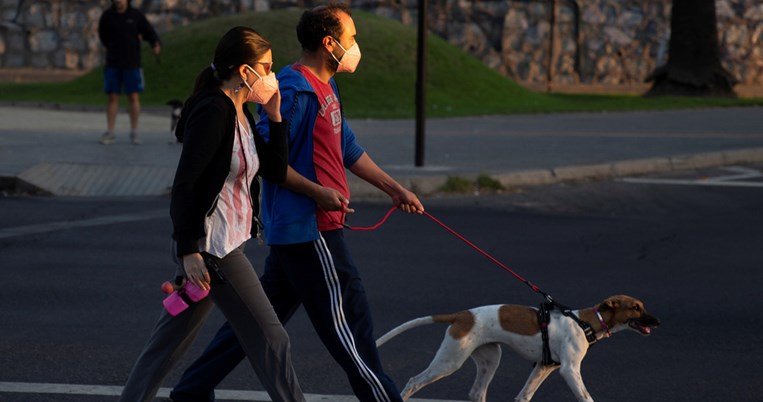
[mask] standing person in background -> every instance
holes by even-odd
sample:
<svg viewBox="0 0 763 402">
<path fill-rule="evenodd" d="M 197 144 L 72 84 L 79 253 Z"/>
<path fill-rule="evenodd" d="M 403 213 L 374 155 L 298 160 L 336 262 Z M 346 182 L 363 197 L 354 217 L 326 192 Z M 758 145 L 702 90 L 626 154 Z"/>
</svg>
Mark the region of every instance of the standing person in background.
<svg viewBox="0 0 763 402">
<path fill-rule="evenodd" d="M 258 231 L 259 187 L 256 174 L 282 183 L 287 173 L 287 121 L 281 117 L 278 84 L 272 69 L 271 43 L 249 27 L 234 27 L 223 36 L 216 47 L 213 62 L 200 73 L 176 130 L 176 136 L 183 146 L 173 184 L 170 207 L 176 256 L 179 260 L 182 275 L 199 288 L 209 290 L 209 296 L 194 303 L 175 316 L 163 311 L 147 343 L 131 371 L 119 402 L 152 402 L 165 377 L 193 342 L 212 308 L 216 305 L 228 320 L 261 383 L 274 402 L 306 402 L 292 365 L 289 338 L 260 284 L 257 274 L 244 252 L 246 242 Z M 247 102 L 261 104 L 264 111 L 261 123 L 269 129 L 268 143 L 255 128 L 255 119 L 246 107 Z"/>
<path fill-rule="evenodd" d="M 284 325 L 302 304 L 318 335 L 332 356 L 345 372 L 354 393 L 361 402 L 401 402 L 399 390 L 383 369 L 374 340 L 372 317 L 361 279 L 344 239 L 343 226 L 344 214 L 354 212 L 349 206 L 350 195 L 346 175 L 346 169 L 389 195 L 393 203 L 404 212 L 421 214 L 425 210 L 418 198 L 383 171 L 359 145 L 343 114 L 338 88 L 333 77 L 338 72 L 353 73 L 360 60 L 360 51 L 356 39 L 356 28 L 348 8 L 340 3 L 315 8 L 304 13 L 297 26 L 297 35 L 302 48 L 302 57 L 294 64 L 283 68 L 278 75 L 282 99 L 281 113 L 289 122 L 289 168 L 285 182 L 281 184 L 266 180 L 263 184 L 262 203 L 265 238 L 271 248 L 260 282 Z M 214 400 L 214 388 L 245 356 L 227 322 L 219 331 L 204 353 L 185 373 L 170 395 L 173 402 L 205 402 Z M 264 134 L 270 132 L 263 120 L 266 112 L 261 108 L 258 130 Z"/>
<path fill-rule="evenodd" d="M 106 49 L 106 61 L 104 71 L 104 92 L 108 95 L 107 114 L 107 130 L 100 140 L 101 144 L 107 145 L 115 142 L 115 135 L 114 131 L 119 101 L 119 95 L 123 92 L 127 94 L 129 102 L 128 108 L 130 119 L 130 139 L 132 144 L 137 145 L 142 144 L 137 131 L 140 111 L 140 102 L 139 95 L 144 89 L 144 82 L 141 64 L 140 43 L 141 39 L 147 41 L 151 46 L 155 55 L 159 55 L 161 51 L 160 39 L 154 29 L 142 13 L 131 6 L 129 0 L 112 0 L 112 6 L 104 11 L 99 21 L 98 32 L 100 41 Z"/>
</svg>

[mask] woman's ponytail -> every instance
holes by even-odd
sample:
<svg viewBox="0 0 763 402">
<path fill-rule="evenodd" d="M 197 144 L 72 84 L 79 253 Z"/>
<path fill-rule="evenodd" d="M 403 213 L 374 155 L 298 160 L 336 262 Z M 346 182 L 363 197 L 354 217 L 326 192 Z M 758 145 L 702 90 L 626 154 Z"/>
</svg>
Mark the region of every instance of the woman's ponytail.
<svg viewBox="0 0 763 402">
<path fill-rule="evenodd" d="M 221 80 L 217 77 L 217 72 L 210 66 L 202 70 L 197 76 L 193 90 L 193 95 L 200 91 L 213 87 L 217 87 L 221 84 Z"/>
</svg>

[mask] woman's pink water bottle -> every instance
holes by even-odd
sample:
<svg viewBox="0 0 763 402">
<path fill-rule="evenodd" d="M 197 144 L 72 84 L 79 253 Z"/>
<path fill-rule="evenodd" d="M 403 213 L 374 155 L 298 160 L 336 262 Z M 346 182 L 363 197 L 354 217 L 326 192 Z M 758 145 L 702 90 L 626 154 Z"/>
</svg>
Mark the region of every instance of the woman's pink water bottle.
<svg viewBox="0 0 763 402">
<path fill-rule="evenodd" d="M 209 291 L 200 288 L 189 281 L 185 281 L 183 286 L 178 288 L 169 282 L 162 283 L 162 290 L 166 293 L 170 293 L 168 297 L 163 300 L 163 304 L 165 308 L 171 315 L 176 316 L 189 307 L 189 304 L 200 301 L 208 295 Z"/>
</svg>

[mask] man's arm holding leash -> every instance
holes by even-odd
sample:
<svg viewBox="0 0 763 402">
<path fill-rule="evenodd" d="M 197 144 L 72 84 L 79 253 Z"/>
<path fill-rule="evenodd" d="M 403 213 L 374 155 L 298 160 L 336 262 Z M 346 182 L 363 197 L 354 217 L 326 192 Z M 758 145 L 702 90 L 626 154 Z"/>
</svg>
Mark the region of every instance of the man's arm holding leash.
<svg viewBox="0 0 763 402">
<path fill-rule="evenodd" d="M 363 154 L 350 168 L 351 172 L 366 181 L 388 194 L 392 199 L 394 204 L 405 212 L 421 214 L 424 212 L 424 207 L 414 193 L 406 189 L 380 168 L 367 154 Z M 341 210 L 347 213 L 353 213 L 354 209 L 348 208 L 349 201 L 338 190 L 323 186 L 306 178 L 290 166 L 287 172 L 286 180 L 282 185 L 291 190 L 306 195 L 314 200 L 323 209 L 327 211 Z"/>
<path fill-rule="evenodd" d="M 392 199 L 394 205 L 398 207 L 404 212 L 421 214 L 424 212 L 424 208 L 417 196 L 412 192 L 405 188 L 391 177 L 374 162 L 365 151 L 356 162 L 350 167 L 350 171 L 357 176 L 388 194 Z"/>
</svg>

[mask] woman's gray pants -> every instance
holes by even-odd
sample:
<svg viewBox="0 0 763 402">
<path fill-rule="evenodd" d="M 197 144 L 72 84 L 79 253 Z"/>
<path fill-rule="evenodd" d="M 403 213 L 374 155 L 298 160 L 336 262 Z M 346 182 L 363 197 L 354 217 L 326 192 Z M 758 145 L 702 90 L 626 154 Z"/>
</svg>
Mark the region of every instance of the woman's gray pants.
<svg viewBox="0 0 763 402">
<path fill-rule="evenodd" d="M 167 375 L 191 345 L 214 305 L 218 306 L 232 326 L 245 352 L 260 381 L 274 402 L 301 402 L 305 401 L 292 365 L 289 339 L 261 286 L 255 270 L 243 252 L 243 245 L 219 261 L 219 269 L 225 283 L 212 285 L 209 297 L 190 305 L 188 309 L 174 317 L 163 310 L 146 345 L 132 369 L 120 398 L 120 402 L 152 402 Z M 216 275 L 210 271 L 210 276 Z"/>
</svg>

